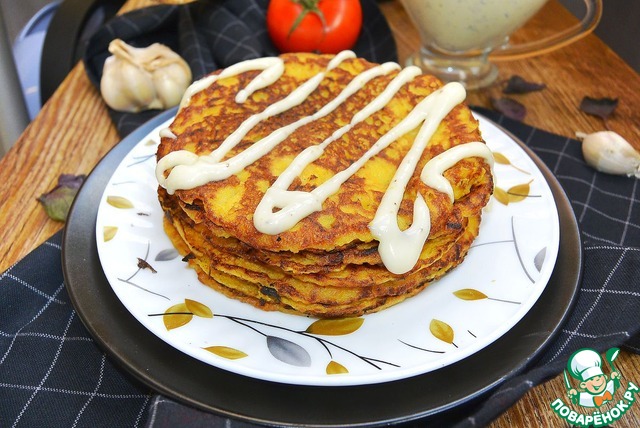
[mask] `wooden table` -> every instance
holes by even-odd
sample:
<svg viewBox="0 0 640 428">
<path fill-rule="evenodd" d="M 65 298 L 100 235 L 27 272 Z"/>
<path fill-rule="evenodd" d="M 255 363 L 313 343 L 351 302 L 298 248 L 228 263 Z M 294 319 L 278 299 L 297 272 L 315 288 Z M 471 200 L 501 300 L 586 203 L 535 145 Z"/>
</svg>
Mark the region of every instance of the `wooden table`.
<svg viewBox="0 0 640 428">
<path fill-rule="evenodd" d="M 61 228 L 62 224 L 48 219 L 36 198 L 56 185 L 60 173 L 88 174 L 94 166 L 119 139 L 98 93 L 85 76 L 83 65 L 78 64 L 10 151 L 0 161 L 0 223 L 0 272 L 5 270 Z M 530 81 L 547 83 L 548 88 L 543 91 L 515 97 L 528 107 L 525 123 L 560 135 L 574 136 L 576 131 L 591 132 L 604 129 L 600 119 L 579 112 L 578 106 L 583 96 L 619 98 L 619 106 L 609 122 L 610 127 L 640 148 L 640 77 L 595 35 L 589 35 L 581 41 L 550 54 L 534 58 L 498 64 L 502 79 L 517 74 Z M 511 409 L 493 423 L 493 427 L 534 426 L 561 426 L 561 421 L 550 411 L 549 404 L 566 393 L 560 376 L 533 389 Z M 395 0 L 380 3 L 394 33 L 401 63 L 419 46 L 418 36 L 401 6 Z M 523 39 L 540 34 L 547 26 L 560 27 L 574 18 L 554 0 L 549 3 L 532 22 L 514 36 Z M 626 379 L 640 383 L 640 356 L 622 353 L 616 363 Z M 491 97 L 500 97 L 500 88 L 495 87 L 469 93 L 468 100 L 471 104 L 489 107 Z M 640 427 L 640 405 L 636 405 L 615 426 Z M 129 0 L 124 10 L 160 3 L 168 0 Z"/>
</svg>

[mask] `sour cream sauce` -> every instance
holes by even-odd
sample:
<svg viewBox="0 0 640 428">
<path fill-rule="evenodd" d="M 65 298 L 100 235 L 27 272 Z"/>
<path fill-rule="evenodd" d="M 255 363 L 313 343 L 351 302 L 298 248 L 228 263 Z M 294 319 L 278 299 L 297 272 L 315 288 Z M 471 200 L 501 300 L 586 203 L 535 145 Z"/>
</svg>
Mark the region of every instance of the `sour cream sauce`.
<svg viewBox="0 0 640 428">
<path fill-rule="evenodd" d="M 420 32 L 421 41 L 428 47 L 435 47 L 439 49 L 454 52 L 461 52 L 478 49 L 482 50 L 496 47 L 506 43 L 506 37 L 520 27 L 544 5 L 547 0 L 418 0 L 402 0 L 402 4 Z"/>
</svg>

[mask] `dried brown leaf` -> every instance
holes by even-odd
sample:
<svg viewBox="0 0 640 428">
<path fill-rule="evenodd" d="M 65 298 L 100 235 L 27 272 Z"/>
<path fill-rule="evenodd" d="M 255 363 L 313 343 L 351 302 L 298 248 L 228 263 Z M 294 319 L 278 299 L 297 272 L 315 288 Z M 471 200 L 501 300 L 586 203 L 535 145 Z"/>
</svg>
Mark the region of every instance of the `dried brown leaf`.
<svg viewBox="0 0 640 428">
<path fill-rule="evenodd" d="M 618 105 L 618 99 L 608 98 L 594 98 L 586 96 L 582 99 L 579 108 L 584 112 L 601 118 L 605 120 L 614 112 Z"/>
<path fill-rule="evenodd" d="M 545 89 L 546 85 L 542 83 L 538 83 L 526 81 L 525 79 L 518 75 L 511 76 L 502 92 L 506 94 L 525 94 L 530 92 L 539 91 Z"/>
<path fill-rule="evenodd" d="M 511 98 L 503 97 L 501 98 L 492 98 L 491 100 L 493 108 L 501 113 L 507 117 L 518 121 L 522 121 L 525 118 L 527 111 L 525 106 L 519 102 Z"/>
<path fill-rule="evenodd" d="M 41 195 L 37 200 L 41 203 L 47 214 L 51 219 L 64 222 L 71 206 L 79 189 L 87 176 L 83 175 L 77 175 L 63 174 L 59 176 L 57 185 L 50 191 Z"/>
</svg>

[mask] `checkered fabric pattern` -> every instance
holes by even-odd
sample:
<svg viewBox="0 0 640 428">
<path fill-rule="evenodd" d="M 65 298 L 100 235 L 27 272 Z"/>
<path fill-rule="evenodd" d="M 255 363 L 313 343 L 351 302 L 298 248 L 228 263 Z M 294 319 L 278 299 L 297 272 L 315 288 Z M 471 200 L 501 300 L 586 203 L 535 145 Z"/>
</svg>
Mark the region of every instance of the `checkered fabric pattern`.
<svg viewBox="0 0 640 428">
<path fill-rule="evenodd" d="M 549 167 L 560 182 L 570 200 L 581 230 L 584 254 L 584 268 L 582 282 L 573 312 L 556 339 L 532 368 L 506 382 L 494 392 L 466 418 L 457 425 L 461 427 L 484 426 L 512 405 L 531 388 L 561 373 L 572 353 L 579 349 L 587 347 L 603 352 L 612 347 L 622 346 L 631 352 L 640 353 L 640 256 L 640 180 L 598 173 L 584 163 L 580 143 L 573 139 L 552 134 L 533 128 L 490 111 L 480 111 L 513 133 L 532 149 Z"/>
<path fill-rule="evenodd" d="M 150 391 L 123 374 L 95 344 L 75 312 L 65 289 L 61 264 L 61 249 L 62 233 L 59 232 L 17 264 L 10 268 L 0 276 L 0 301 L 2 305 L 0 312 L 0 427 L 75 427 L 102 426 L 107 427 L 142 426 L 147 418 L 147 408 L 152 397 Z"/>
<path fill-rule="evenodd" d="M 226 0 L 222 1 L 201 1 L 183 5 L 163 5 L 137 10 L 111 20 L 90 39 L 83 61 L 90 80 L 98 89 L 105 59 L 109 56 L 108 45 L 116 37 L 134 46 L 141 47 L 157 42 L 165 44 L 181 55 L 189 65 L 196 80 L 217 69 L 227 67 L 240 61 L 279 54 L 271 42 L 266 29 L 265 18 L 268 0 Z M 378 63 L 397 60 L 395 42 L 387 23 L 374 0 L 362 0 L 363 26 L 360 36 L 352 50 L 360 57 Z M 135 114 L 123 113 L 110 110 L 110 114 L 122 138 L 156 115 L 159 111 L 155 110 Z"/>
</svg>

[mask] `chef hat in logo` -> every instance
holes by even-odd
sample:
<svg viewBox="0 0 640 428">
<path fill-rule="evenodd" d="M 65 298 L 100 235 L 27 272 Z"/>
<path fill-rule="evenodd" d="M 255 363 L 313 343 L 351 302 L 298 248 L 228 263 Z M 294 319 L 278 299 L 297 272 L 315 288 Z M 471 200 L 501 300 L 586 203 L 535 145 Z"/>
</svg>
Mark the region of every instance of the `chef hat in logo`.
<svg viewBox="0 0 640 428">
<path fill-rule="evenodd" d="M 603 375 L 603 372 L 601 368 L 602 362 L 601 356 L 595 351 L 591 349 L 582 349 L 574 354 L 569 361 L 569 366 L 568 368 L 574 378 L 586 381 L 591 378 L 598 375 Z"/>
</svg>

